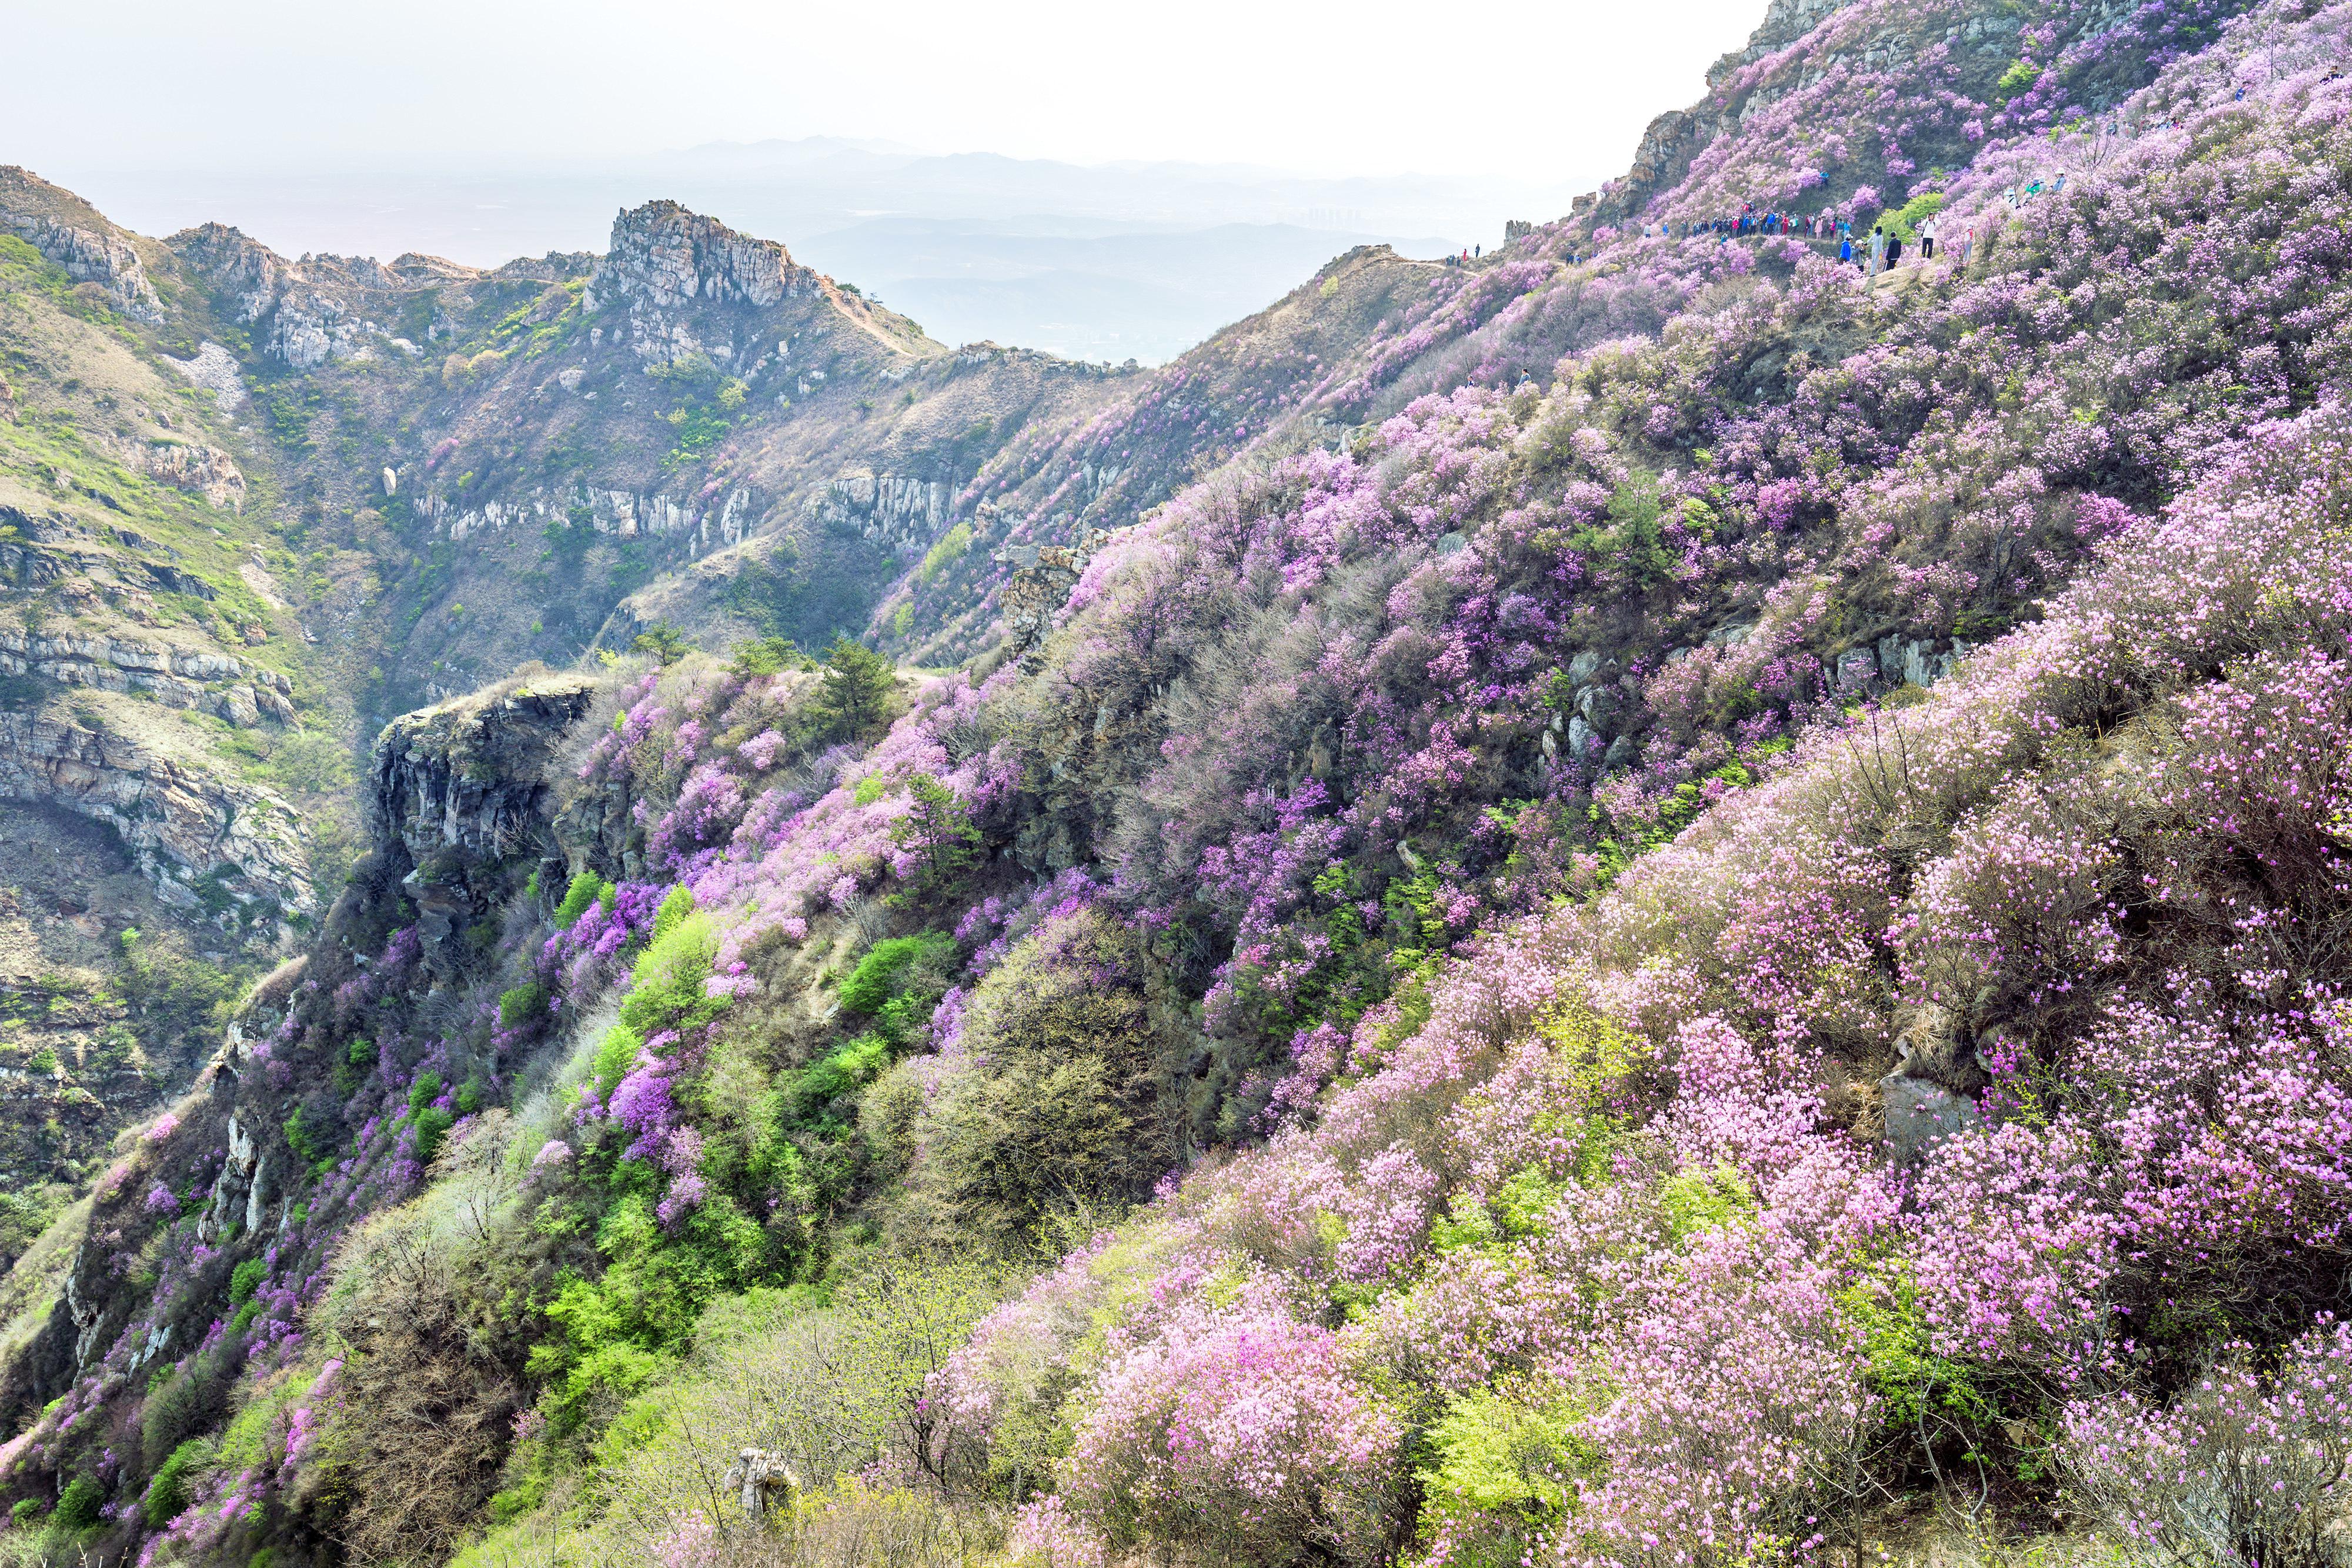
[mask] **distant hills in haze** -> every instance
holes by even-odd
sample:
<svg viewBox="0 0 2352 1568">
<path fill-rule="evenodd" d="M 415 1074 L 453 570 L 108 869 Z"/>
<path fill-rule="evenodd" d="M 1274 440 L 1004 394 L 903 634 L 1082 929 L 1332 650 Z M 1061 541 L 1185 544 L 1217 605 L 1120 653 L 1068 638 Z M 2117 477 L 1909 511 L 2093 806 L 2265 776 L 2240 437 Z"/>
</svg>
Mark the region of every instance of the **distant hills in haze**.
<svg viewBox="0 0 2352 1568">
<path fill-rule="evenodd" d="M 1557 217 L 1591 181 L 1565 178 L 1553 187 L 1501 180 L 1420 176 L 1318 178 L 1257 167 L 1133 162 L 1090 166 L 983 153 L 930 154 L 883 141 L 824 137 L 711 145 L 593 165 L 543 164 L 498 169 L 240 173 L 131 171 L 77 172 L 76 184 L 144 233 L 166 233 L 210 220 L 231 221 L 279 251 L 391 256 L 412 249 L 483 267 L 522 255 L 599 249 L 614 207 L 666 194 L 748 231 L 782 237 L 807 263 L 865 286 L 947 342 L 990 340 L 1089 360 L 1159 363 L 1282 294 L 1303 272 L 1355 246 L 1381 241 L 1420 256 L 1499 241 L 1505 219 Z"/>
</svg>

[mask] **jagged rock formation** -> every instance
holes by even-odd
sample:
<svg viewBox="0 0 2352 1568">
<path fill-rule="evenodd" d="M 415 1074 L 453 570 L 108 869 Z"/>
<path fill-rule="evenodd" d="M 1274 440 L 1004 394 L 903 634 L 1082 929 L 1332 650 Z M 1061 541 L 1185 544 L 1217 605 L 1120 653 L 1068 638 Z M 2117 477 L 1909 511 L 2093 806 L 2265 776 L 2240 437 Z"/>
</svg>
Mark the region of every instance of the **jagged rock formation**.
<svg viewBox="0 0 2352 1568">
<path fill-rule="evenodd" d="M 227 780 L 208 768 L 132 738 L 126 727 L 88 725 L 53 713 L 0 712 L 0 797 L 53 805 L 112 828 L 167 904 L 192 914 L 211 907 L 234 907 L 276 933 L 280 916 L 315 914 L 308 865 L 293 810 L 275 791 Z"/>
<path fill-rule="evenodd" d="M 546 861 L 560 876 L 564 859 L 547 835 L 551 813 L 547 762 L 566 731 L 588 710 L 594 684 L 584 676 L 540 679 L 405 716 L 386 727 L 377 743 L 371 777 L 370 821 L 376 838 L 377 874 L 405 891 L 416 907 L 416 927 L 429 964 L 453 974 L 462 958 L 454 941 L 512 891 L 515 866 L 535 871 Z"/>
<path fill-rule="evenodd" d="M 163 315 L 162 304 L 131 239 L 78 197 L 19 167 L 0 165 L 0 228 L 17 235 L 77 281 L 97 285 L 124 314 L 144 321 L 160 320 Z"/>
<path fill-rule="evenodd" d="M 416 360 L 446 325 L 443 313 L 490 277 L 550 282 L 578 276 L 583 257 L 551 256 L 541 262 L 518 262 L 491 274 L 434 257 L 406 254 L 385 265 L 369 257 L 315 256 L 290 263 L 234 227 L 211 222 L 171 236 L 167 244 L 194 274 L 220 293 L 237 324 L 251 327 L 260 352 L 296 371 L 310 370 L 332 362 L 367 362 L 387 355 Z M 458 296 L 444 307 L 439 298 L 443 289 Z"/>
</svg>

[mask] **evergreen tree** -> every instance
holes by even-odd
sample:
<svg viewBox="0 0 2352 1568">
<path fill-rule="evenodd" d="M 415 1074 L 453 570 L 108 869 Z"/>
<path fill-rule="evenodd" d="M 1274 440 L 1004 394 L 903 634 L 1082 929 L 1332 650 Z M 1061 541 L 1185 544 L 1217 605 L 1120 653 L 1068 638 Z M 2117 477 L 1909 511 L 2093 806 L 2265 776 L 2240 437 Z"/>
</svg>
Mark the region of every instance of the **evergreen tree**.
<svg viewBox="0 0 2352 1568">
<path fill-rule="evenodd" d="M 674 664 L 690 650 L 691 645 L 677 629 L 665 622 L 657 622 L 634 639 L 631 645 L 633 651 L 653 654 L 664 668 Z"/>
<path fill-rule="evenodd" d="M 893 841 L 921 855 L 923 863 L 913 882 L 917 896 L 928 896 L 947 888 L 959 874 L 971 867 L 980 858 L 982 835 L 951 789 L 929 773 L 919 773 L 909 781 L 912 806 L 908 815 L 891 825 Z"/>
<path fill-rule="evenodd" d="M 830 738 L 856 738 L 869 733 L 887 719 L 896 685 L 896 671 L 889 660 L 845 635 L 837 635 L 827 653 L 825 672 L 816 705 L 824 734 Z"/>
</svg>

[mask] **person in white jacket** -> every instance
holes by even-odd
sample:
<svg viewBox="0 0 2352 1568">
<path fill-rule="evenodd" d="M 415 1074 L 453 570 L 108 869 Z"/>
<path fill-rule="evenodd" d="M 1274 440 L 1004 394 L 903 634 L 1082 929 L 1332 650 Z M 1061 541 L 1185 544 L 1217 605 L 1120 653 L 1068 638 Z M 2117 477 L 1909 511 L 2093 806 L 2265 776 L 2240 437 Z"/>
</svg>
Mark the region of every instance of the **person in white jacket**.
<svg viewBox="0 0 2352 1568">
<path fill-rule="evenodd" d="M 1937 224 L 1936 216 L 1931 214 L 1922 220 L 1917 230 L 1921 241 L 1920 256 L 1922 264 L 1934 258 Z"/>
</svg>

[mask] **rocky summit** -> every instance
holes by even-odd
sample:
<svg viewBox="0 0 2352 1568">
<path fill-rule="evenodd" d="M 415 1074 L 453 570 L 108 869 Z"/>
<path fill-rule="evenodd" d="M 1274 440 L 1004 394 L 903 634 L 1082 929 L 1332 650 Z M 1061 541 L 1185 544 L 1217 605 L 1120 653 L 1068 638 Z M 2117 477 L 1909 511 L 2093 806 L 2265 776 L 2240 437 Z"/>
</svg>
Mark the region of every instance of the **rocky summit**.
<svg viewBox="0 0 2352 1568">
<path fill-rule="evenodd" d="M 605 250 L 473 268 L 430 257 L 282 256 L 224 223 L 149 239 L 26 170 L 0 170 L 0 1456 L 6 1562 L 165 1564 L 908 1564 L 1660 1568 L 1955 1563 L 2325 1568 L 2352 1555 L 2352 2 L 1775 0 L 1750 42 L 1651 126 L 1625 175 L 1447 262 L 1353 249 L 1164 367 L 1102 366 L 986 342 L 952 347 L 787 249 L 662 199 L 618 213 Z"/>
</svg>

